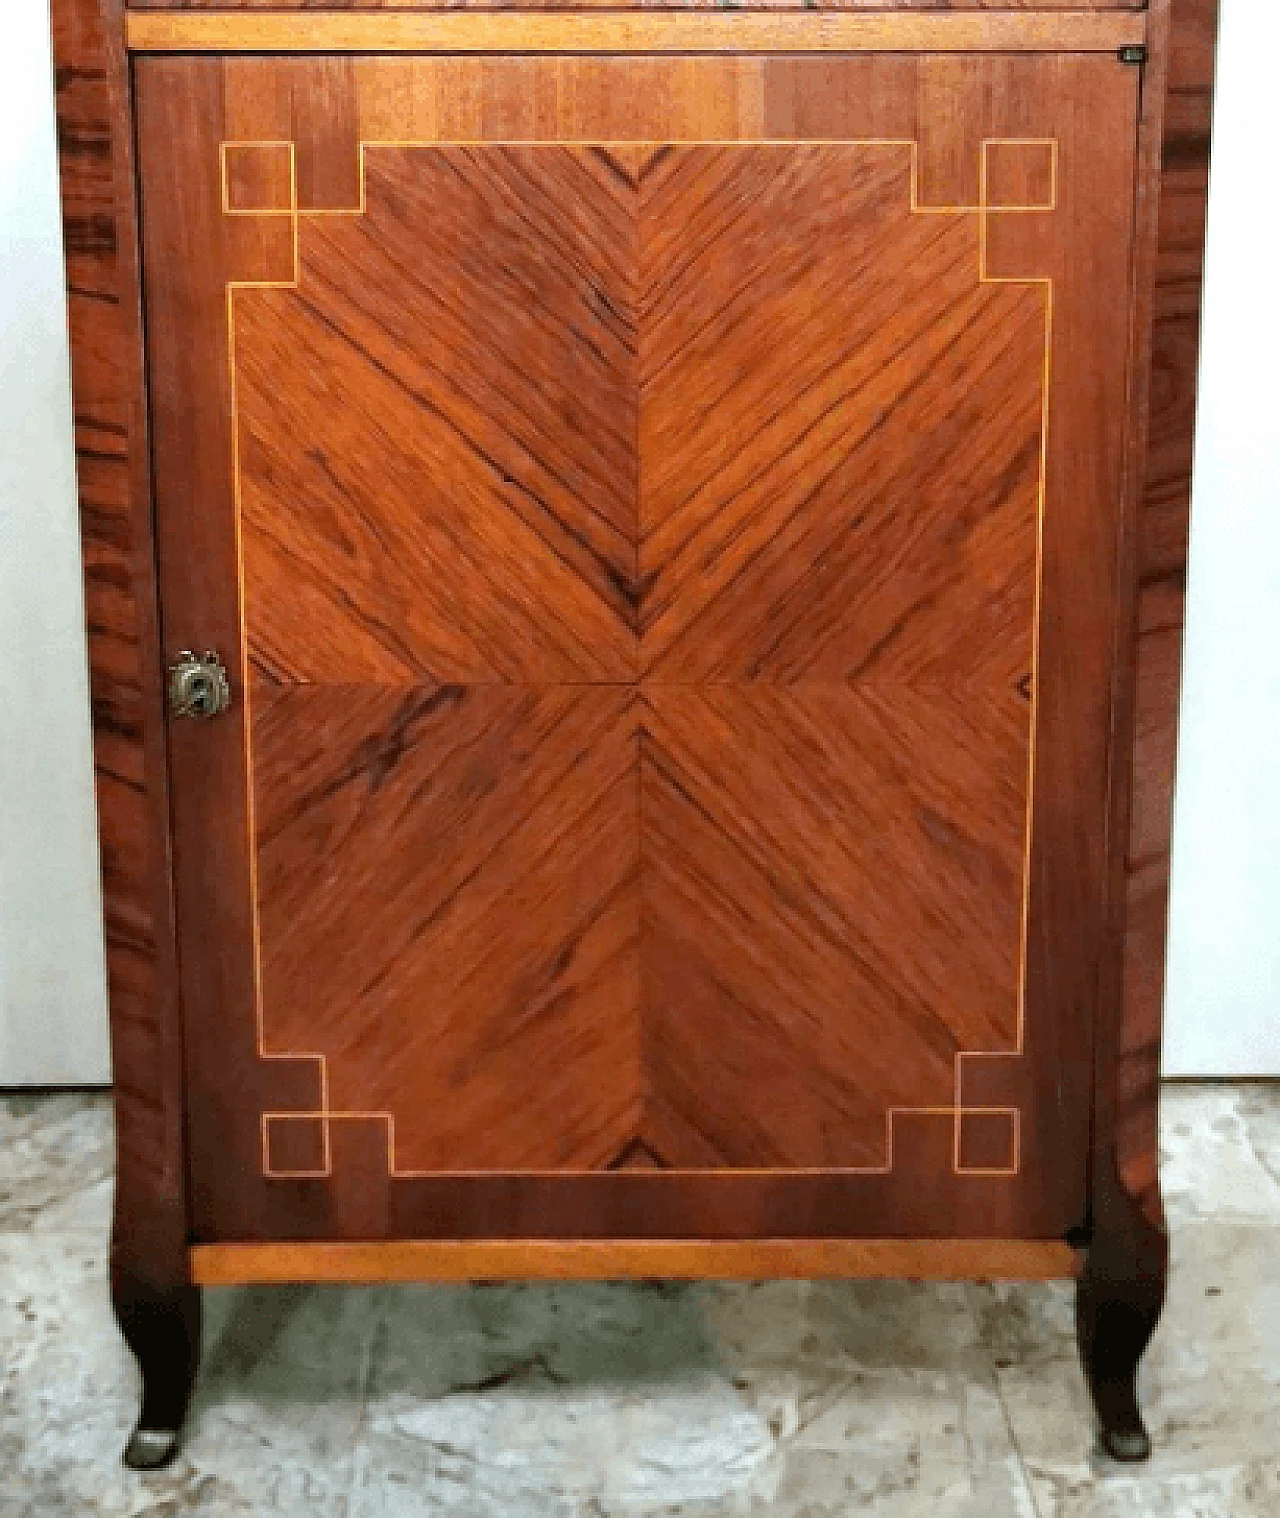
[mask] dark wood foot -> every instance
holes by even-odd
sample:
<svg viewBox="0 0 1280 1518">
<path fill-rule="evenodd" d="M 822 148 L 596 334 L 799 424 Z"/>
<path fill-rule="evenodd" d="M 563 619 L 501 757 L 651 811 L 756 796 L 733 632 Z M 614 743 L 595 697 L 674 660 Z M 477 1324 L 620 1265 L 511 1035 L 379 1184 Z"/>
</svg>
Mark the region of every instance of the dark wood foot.
<svg viewBox="0 0 1280 1518">
<path fill-rule="evenodd" d="M 1165 1298 L 1168 1254 L 1167 1235 L 1147 1220 L 1116 1179 L 1110 1177 L 1095 1188 L 1093 1229 L 1077 1294 L 1077 1335 L 1085 1375 L 1098 1417 L 1103 1448 L 1117 1461 L 1132 1462 L 1147 1459 L 1151 1446 L 1136 1397 L 1136 1369 L 1157 1325 Z"/>
<path fill-rule="evenodd" d="M 188 1284 L 158 1285 L 134 1279 L 117 1279 L 113 1285 L 113 1305 L 120 1328 L 140 1367 L 143 1385 L 140 1417 L 124 1453 L 124 1463 L 135 1470 L 153 1470 L 169 1464 L 175 1456 L 198 1365 L 200 1333 L 200 1290 Z"/>
</svg>

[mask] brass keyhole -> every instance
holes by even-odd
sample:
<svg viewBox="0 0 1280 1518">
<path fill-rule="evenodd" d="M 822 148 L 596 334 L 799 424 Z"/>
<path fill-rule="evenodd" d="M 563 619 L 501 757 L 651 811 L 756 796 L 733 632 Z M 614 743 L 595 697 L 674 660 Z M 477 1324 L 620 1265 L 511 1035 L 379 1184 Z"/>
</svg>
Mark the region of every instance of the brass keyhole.
<svg viewBox="0 0 1280 1518">
<path fill-rule="evenodd" d="M 201 659 L 189 651 L 184 651 L 169 669 L 169 702 L 172 715 L 182 717 L 213 718 L 226 711 L 230 703 L 230 685 L 225 667 L 216 653 L 209 651 Z"/>
</svg>

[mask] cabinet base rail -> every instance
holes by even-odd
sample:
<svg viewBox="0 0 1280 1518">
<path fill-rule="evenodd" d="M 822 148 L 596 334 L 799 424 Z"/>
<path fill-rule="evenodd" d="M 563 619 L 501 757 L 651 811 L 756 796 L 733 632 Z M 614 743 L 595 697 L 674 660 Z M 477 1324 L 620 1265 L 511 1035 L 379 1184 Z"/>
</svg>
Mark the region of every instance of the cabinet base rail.
<svg viewBox="0 0 1280 1518">
<path fill-rule="evenodd" d="M 608 1279 L 647 1278 L 751 1280 L 784 1278 L 1039 1279 L 1069 1278 L 1079 1274 L 1080 1252 L 1064 1241 L 959 1239 L 569 1240 L 526 1240 L 224 1243 L 195 1245 L 190 1250 L 191 1278 L 198 1285 L 439 1281 L 458 1282 L 481 1279 Z"/>
</svg>

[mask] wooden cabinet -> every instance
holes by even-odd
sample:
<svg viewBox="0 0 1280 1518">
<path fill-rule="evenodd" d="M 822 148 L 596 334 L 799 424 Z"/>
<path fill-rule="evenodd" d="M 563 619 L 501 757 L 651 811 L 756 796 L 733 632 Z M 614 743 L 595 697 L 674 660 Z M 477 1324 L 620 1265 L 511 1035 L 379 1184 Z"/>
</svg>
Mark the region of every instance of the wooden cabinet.
<svg viewBox="0 0 1280 1518">
<path fill-rule="evenodd" d="M 126 995 L 115 995 L 122 1116 L 115 1301 L 148 1384 L 134 1462 L 169 1456 L 194 1368 L 201 1282 L 524 1274 L 1066 1274 L 1089 1242 L 1080 1302 L 1087 1367 L 1112 1452 L 1145 1452 L 1132 1378 L 1163 1292 L 1163 1234 L 1118 1164 L 1119 962 L 1134 651 L 1133 523 L 1144 419 L 1166 9 L 927 14 L 908 4 L 814 13 L 209 12 L 194 5 L 113 15 L 136 151 L 118 201 L 138 254 L 138 368 L 150 445 L 135 474 L 151 759 L 150 858 L 161 944 L 147 1049 Z M 187 653 L 216 683 L 197 712 L 161 711 L 163 674 Z"/>
</svg>

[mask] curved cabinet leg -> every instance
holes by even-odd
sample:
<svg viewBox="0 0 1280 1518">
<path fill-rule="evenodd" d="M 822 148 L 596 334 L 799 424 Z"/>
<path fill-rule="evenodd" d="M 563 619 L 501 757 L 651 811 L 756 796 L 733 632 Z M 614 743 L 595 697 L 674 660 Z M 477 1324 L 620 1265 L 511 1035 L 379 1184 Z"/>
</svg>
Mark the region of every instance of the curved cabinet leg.
<svg viewBox="0 0 1280 1518">
<path fill-rule="evenodd" d="M 113 1281 L 113 1308 L 123 1335 L 137 1359 L 143 1380 L 140 1418 L 124 1452 L 124 1463 L 136 1470 L 151 1470 L 169 1464 L 175 1456 L 198 1365 L 200 1334 L 200 1289 L 185 1282 L 159 1284 L 128 1272 L 116 1271 Z"/>
<path fill-rule="evenodd" d="M 1112 1174 L 1095 1186 L 1093 1230 L 1077 1294 L 1077 1335 L 1085 1375 L 1098 1417 L 1103 1448 L 1115 1459 L 1127 1462 L 1145 1460 L 1150 1453 L 1150 1440 L 1136 1399 L 1137 1366 L 1156 1328 L 1164 1302 L 1167 1277 L 1168 1245 L 1166 1232 L 1152 1224 Z"/>
</svg>

